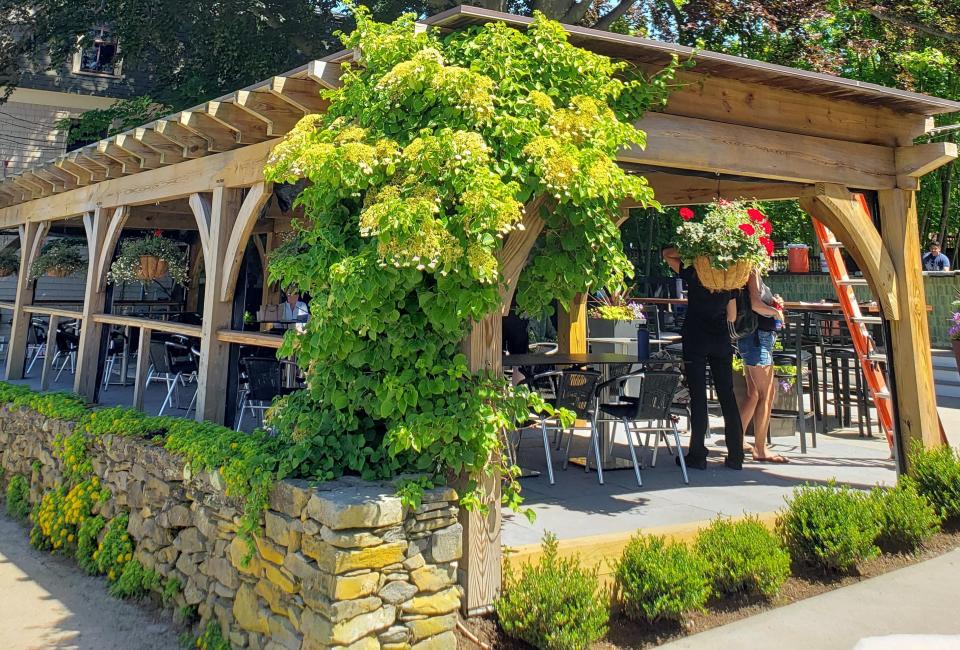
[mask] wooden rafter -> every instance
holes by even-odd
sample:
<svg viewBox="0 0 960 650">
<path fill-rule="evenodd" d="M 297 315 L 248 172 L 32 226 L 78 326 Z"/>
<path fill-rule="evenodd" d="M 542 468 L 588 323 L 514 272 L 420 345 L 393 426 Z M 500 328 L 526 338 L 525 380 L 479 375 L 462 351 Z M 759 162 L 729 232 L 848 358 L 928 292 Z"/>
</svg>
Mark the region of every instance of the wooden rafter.
<svg viewBox="0 0 960 650">
<path fill-rule="evenodd" d="M 184 146 L 162 135 L 153 129 L 145 128 L 138 128 L 134 130 L 133 135 L 140 143 L 158 153 L 162 164 L 175 164 L 181 162 L 189 157 L 196 157 L 201 154 L 188 155 Z"/>
<path fill-rule="evenodd" d="M 209 141 L 210 145 L 210 151 L 221 152 L 228 151 L 239 145 L 238 132 L 200 111 L 183 111 L 179 118 L 179 124 L 187 129 Z"/>
<path fill-rule="evenodd" d="M 253 114 L 238 107 L 234 104 L 229 102 L 211 101 L 206 104 L 206 114 L 211 118 L 238 133 L 239 143 L 244 144 L 252 144 L 269 139 L 268 128 L 268 122 Z"/>
<path fill-rule="evenodd" d="M 118 147 L 139 159 L 143 169 L 154 169 L 162 165 L 161 155 L 153 149 L 148 147 L 138 140 L 131 134 L 120 134 L 114 137 L 114 141 Z"/>
<path fill-rule="evenodd" d="M 291 130 L 303 115 L 302 111 L 283 99 L 269 92 L 257 91 L 238 91 L 235 96 L 235 104 L 268 123 L 268 133 L 272 136 L 281 135 Z"/>
</svg>

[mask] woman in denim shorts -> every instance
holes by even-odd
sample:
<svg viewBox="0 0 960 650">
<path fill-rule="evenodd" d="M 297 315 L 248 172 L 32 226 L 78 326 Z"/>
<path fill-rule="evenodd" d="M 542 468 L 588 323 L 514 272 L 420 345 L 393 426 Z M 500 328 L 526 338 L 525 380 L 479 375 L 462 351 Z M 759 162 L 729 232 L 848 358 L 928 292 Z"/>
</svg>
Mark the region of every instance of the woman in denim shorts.
<svg viewBox="0 0 960 650">
<path fill-rule="evenodd" d="M 738 406 L 745 431 L 749 423 L 753 423 L 755 442 L 752 452 L 754 460 L 760 462 L 787 463 L 787 458 L 770 452 L 767 442 L 772 407 L 774 386 L 773 351 L 777 336 L 776 319 L 783 323 L 782 301 L 778 296 L 774 296 L 755 270 L 751 275 L 747 285 L 753 311 L 758 315 L 758 328 L 752 333 L 738 340 L 738 348 L 744 364 L 747 389 L 745 398 Z"/>
</svg>

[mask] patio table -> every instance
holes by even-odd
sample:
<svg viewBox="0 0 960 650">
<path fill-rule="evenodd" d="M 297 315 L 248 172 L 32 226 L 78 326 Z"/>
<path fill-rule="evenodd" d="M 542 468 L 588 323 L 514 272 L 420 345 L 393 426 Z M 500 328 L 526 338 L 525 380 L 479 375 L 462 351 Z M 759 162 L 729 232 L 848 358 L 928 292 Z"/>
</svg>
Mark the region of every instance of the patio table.
<svg viewBox="0 0 960 650">
<path fill-rule="evenodd" d="M 504 355 L 502 363 L 504 367 L 573 366 L 595 365 L 600 367 L 601 375 L 601 382 L 609 379 L 608 365 L 626 363 L 640 365 L 644 364 L 636 356 L 616 353 L 555 353 L 553 354 L 524 354 Z M 599 421 L 600 456 L 604 471 L 622 469 L 633 469 L 632 461 L 612 455 L 616 423 L 608 421 Z M 585 467 L 588 460 L 584 457 L 571 457 L 568 462 Z"/>
</svg>

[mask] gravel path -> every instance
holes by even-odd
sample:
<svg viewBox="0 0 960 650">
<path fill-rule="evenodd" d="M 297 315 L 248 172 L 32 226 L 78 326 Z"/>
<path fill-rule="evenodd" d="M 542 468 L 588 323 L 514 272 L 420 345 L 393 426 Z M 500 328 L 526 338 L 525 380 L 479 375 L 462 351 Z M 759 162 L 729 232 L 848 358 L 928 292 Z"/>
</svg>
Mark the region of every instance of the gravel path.
<svg viewBox="0 0 960 650">
<path fill-rule="evenodd" d="M 36 550 L 29 546 L 27 528 L 0 513 L 0 647 L 4 650 L 46 650 L 52 648 L 84 650 L 176 650 L 178 633 L 169 621 L 169 614 L 131 602 L 122 601 L 108 595 L 104 578 L 85 575 L 72 560 Z"/>
</svg>

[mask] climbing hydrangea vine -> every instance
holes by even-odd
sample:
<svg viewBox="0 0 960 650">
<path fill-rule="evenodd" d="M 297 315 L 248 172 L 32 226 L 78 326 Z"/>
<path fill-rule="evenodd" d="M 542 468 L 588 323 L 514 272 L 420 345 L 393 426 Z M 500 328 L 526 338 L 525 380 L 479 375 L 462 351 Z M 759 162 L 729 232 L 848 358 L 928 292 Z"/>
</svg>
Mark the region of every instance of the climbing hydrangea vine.
<svg viewBox="0 0 960 650">
<path fill-rule="evenodd" d="M 498 454 L 502 430 L 526 419 L 531 410 L 549 409 L 537 396 L 485 373 L 471 373 L 460 347 L 473 324 L 500 310 L 502 283 L 498 254 L 506 238 L 524 227 L 525 212 L 541 218 L 545 226 L 534 258 L 518 282 L 517 301 L 522 312 L 541 313 L 557 298 L 564 305 L 583 289 L 621 286 L 630 272 L 615 223 L 621 202 L 628 196 L 644 206 L 657 206 L 644 178 L 627 173 L 614 162 L 620 148 L 644 145 L 645 136 L 632 125 L 645 109 L 664 100 L 674 66 L 649 79 L 624 64 L 570 45 L 561 26 L 538 15 L 525 32 L 495 23 L 448 35 L 416 30 L 412 15 L 387 25 L 373 21 L 364 7 L 354 7 L 358 27 L 342 41 L 358 55 L 358 62 L 344 65 L 341 88 L 328 92 L 329 112 L 304 118 L 273 151 L 265 174 L 271 182 L 311 181 L 297 200 L 307 216 L 294 224 L 296 235 L 271 261 L 271 277 L 312 295 L 312 318 L 303 335 L 289 335 L 280 354 L 296 354 L 307 375 L 307 388 L 282 400 L 272 411 L 272 424 L 288 439 L 302 471 L 325 480 L 347 471 L 372 479 L 414 472 L 438 479 L 464 473 L 477 477 Z M 467 507 L 480 504 L 470 488 L 461 496 Z M 516 490 L 507 489 L 504 497 L 515 506 Z"/>
</svg>

